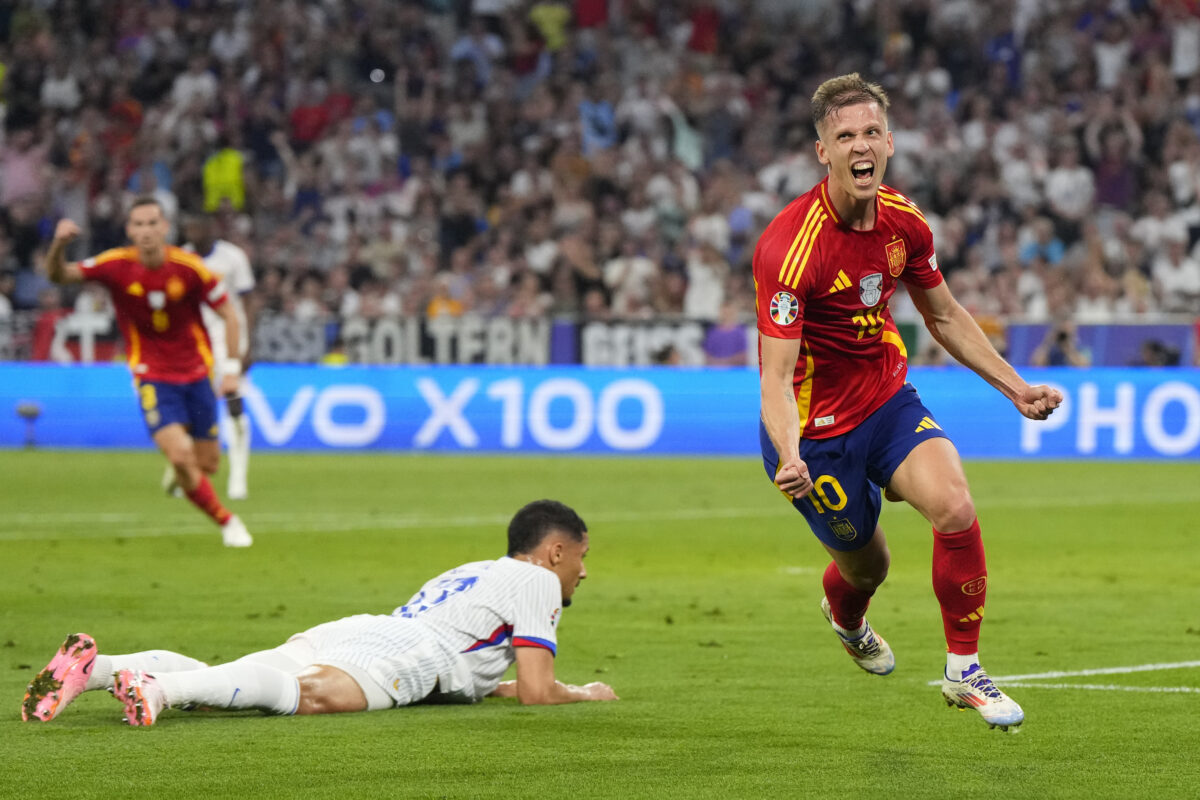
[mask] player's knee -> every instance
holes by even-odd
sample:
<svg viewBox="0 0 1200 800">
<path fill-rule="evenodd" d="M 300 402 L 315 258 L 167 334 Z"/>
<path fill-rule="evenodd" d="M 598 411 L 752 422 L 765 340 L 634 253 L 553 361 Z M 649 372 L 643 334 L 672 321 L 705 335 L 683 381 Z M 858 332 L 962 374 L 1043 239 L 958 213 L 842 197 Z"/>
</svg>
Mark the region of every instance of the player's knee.
<svg viewBox="0 0 1200 800">
<path fill-rule="evenodd" d="M 190 449 L 182 447 L 167 449 L 165 455 L 170 464 L 175 468 L 177 472 L 181 471 L 186 472 L 197 466 L 195 454 Z"/>
<path fill-rule="evenodd" d="M 976 518 L 976 510 L 969 492 L 963 487 L 948 494 L 939 505 L 931 521 L 935 529 L 946 532 L 952 532 L 964 530 L 970 527 Z"/>
</svg>

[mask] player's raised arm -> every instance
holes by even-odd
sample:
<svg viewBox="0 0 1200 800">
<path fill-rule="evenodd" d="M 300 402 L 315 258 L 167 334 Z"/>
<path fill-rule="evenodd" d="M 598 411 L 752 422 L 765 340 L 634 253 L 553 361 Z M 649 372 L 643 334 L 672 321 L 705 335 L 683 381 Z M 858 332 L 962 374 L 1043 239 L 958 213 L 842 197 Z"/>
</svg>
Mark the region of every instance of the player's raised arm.
<svg viewBox="0 0 1200 800">
<path fill-rule="evenodd" d="M 934 287 L 925 289 L 909 285 L 910 295 L 930 332 L 952 357 L 978 374 L 1010 400 L 1025 417 L 1039 420 L 1047 418 L 1062 402 L 1061 391 L 1042 385 L 1030 386 L 995 349 L 974 319 L 957 301 L 944 282 Z"/>
<path fill-rule="evenodd" d="M 492 694 L 496 696 L 516 696 L 523 705 L 545 705 L 592 701 L 617 700 L 617 696 L 611 687 L 601 682 L 594 682 L 581 686 L 565 684 L 555 679 L 554 666 L 554 653 L 541 647 L 517 647 L 516 652 L 517 681 L 502 683 Z"/>
<path fill-rule="evenodd" d="M 79 282 L 83 280 L 83 273 L 78 264 L 65 261 L 65 248 L 82 233 L 79 227 L 73 220 L 63 218 L 57 223 L 53 239 L 44 260 L 45 273 L 51 281 L 58 284 Z"/>
</svg>

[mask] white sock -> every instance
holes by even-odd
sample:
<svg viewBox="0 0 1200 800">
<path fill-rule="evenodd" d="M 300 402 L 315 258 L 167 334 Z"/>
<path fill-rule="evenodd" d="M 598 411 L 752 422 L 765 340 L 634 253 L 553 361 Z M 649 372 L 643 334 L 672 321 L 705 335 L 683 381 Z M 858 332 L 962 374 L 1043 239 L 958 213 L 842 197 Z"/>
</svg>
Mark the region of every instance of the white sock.
<svg viewBox="0 0 1200 800">
<path fill-rule="evenodd" d="M 970 667 L 979 663 L 978 652 L 968 655 L 960 655 L 952 653 L 947 653 L 946 677 L 951 680 L 961 680 L 963 672 L 967 671 Z"/>
<path fill-rule="evenodd" d="M 164 650 L 152 650 L 130 654 L 110 656 L 98 654 L 85 690 L 108 689 L 113 686 L 113 673 L 126 669 L 143 671 L 157 674 L 194 670 L 204 668 L 208 664 L 182 654 Z"/>
<path fill-rule="evenodd" d="M 228 448 L 227 452 L 229 464 L 228 493 L 235 495 L 245 495 L 247 487 L 248 463 L 250 451 L 250 431 L 248 415 L 244 411 L 240 416 L 230 418 Z"/>
<path fill-rule="evenodd" d="M 227 664 L 194 671 L 154 674 L 165 695 L 168 706 L 191 704 L 226 709 L 258 709 L 266 712 L 284 715 L 295 714 L 299 701 L 299 682 L 293 675 L 269 665 L 254 661 L 240 660 Z"/>
</svg>

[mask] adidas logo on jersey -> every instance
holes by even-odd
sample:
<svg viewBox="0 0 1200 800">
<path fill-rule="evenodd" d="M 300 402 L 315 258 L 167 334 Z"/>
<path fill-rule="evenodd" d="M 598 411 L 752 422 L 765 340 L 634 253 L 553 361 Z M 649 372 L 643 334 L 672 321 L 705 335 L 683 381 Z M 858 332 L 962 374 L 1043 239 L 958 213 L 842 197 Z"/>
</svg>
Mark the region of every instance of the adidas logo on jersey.
<svg viewBox="0 0 1200 800">
<path fill-rule="evenodd" d="M 914 433 L 918 433 L 924 431 L 933 429 L 942 430 L 940 426 L 929 417 L 925 416 L 922 420 L 916 428 L 915 427 Z"/>
<path fill-rule="evenodd" d="M 832 294 L 845 289 L 851 285 L 851 281 L 843 270 L 839 270 L 837 278 L 832 286 L 829 288 L 828 293 Z"/>
</svg>

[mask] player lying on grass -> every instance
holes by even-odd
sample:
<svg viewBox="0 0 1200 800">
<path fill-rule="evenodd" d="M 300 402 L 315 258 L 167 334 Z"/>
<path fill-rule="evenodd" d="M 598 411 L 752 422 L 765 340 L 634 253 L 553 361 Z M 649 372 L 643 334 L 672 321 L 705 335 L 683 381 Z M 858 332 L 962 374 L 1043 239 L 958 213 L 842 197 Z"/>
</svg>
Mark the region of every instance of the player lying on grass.
<svg viewBox="0 0 1200 800">
<path fill-rule="evenodd" d="M 282 715 L 378 710 L 424 702 L 475 702 L 487 696 L 517 697 L 523 705 L 618 699 L 610 686 L 596 681 L 580 687 L 565 684 L 555 679 L 556 629 L 560 614 L 587 573 L 583 561 L 590 545 L 585 524 L 572 509 L 556 501 L 540 500 L 519 509 L 508 526 L 508 556 L 492 561 L 471 562 L 431 579 L 411 600 L 388 615 L 361 614 L 322 624 L 291 637 L 285 644 L 214 667 L 178 653 L 160 650 L 123 655 L 100 655 L 92 637 L 82 633 L 69 636 L 52 660 L 30 683 L 22 707 L 22 719 L 51 720 L 82 691 L 108 689 L 122 702 L 130 725 L 150 726 L 166 708 L 255 709 Z M 516 681 L 499 680 L 515 660 Z"/>
</svg>

